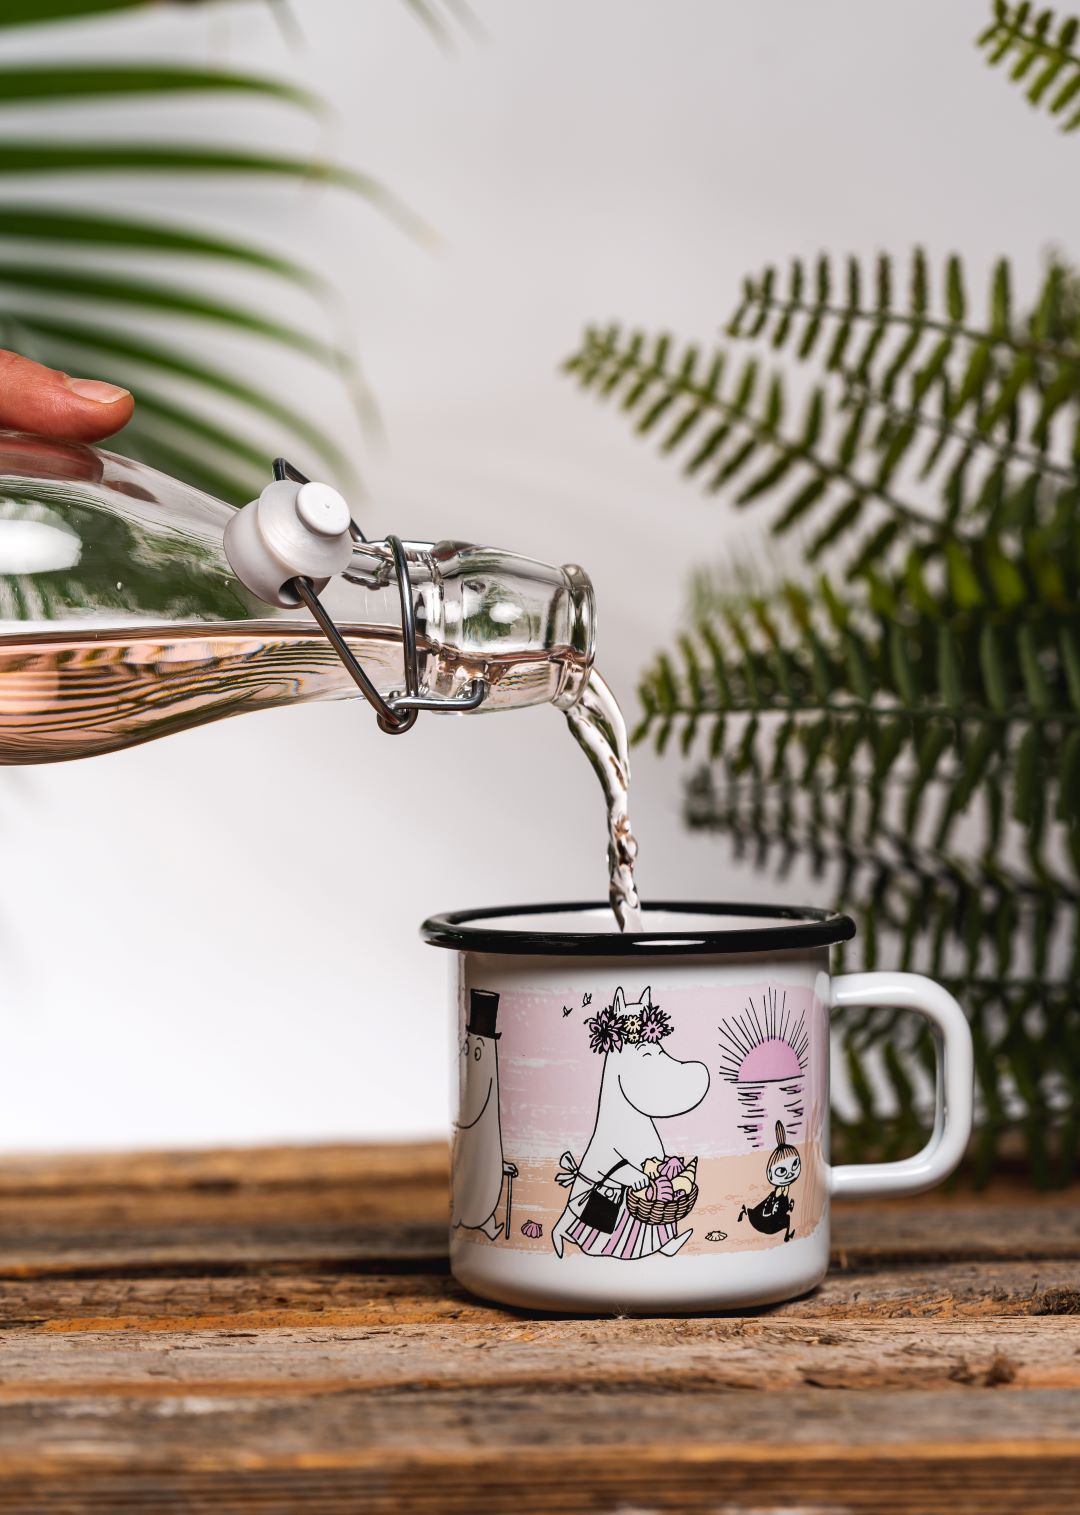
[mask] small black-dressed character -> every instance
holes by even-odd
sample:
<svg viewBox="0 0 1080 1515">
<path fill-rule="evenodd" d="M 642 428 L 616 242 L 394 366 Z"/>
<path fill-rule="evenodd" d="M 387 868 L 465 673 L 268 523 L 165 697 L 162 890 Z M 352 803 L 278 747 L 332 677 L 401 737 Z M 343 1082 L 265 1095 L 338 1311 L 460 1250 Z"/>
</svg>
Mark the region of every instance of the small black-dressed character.
<svg viewBox="0 0 1080 1515">
<path fill-rule="evenodd" d="M 748 1219 L 752 1227 L 763 1234 L 774 1235 L 783 1231 L 785 1242 L 790 1241 L 794 1234 L 789 1221 L 795 1205 L 789 1194 L 789 1187 L 801 1176 L 801 1158 L 796 1148 L 788 1144 L 783 1123 L 777 1120 L 775 1129 L 777 1144 L 768 1161 L 766 1172 L 767 1180 L 773 1187 L 772 1192 L 756 1206 L 749 1207 L 744 1204 L 737 1220 Z"/>
</svg>

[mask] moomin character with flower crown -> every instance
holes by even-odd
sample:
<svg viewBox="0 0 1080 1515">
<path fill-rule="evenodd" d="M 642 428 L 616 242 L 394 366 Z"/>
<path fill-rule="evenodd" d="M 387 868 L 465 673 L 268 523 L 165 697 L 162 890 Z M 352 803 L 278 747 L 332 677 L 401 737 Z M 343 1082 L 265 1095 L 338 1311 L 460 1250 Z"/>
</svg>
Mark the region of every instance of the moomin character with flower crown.
<svg viewBox="0 0 1080 1515">
<path fill-rule="evenodd" d="M 611 1004 L 587 1022 L 591 1049 L 603 1058 L 596 1122 L 579 1165 L 568 1151 L 562 1155 L 556 1181 L 571 1192 L 551 1235 L 553 1249 L 561 1258 L 567 1240 L 586 1254 L 627 1260 L 656 1254 L 675 1255 L 692 1234 L 692 1229 L 678 1230 L 679 1223 L 696 1202 L 696 1161 L 667 1155 L 654 1121 L 690 1112 L 700 1104 L 709 1089 L 710 1073 L 702 1062 L 682 1062 L 665 1051 L 661 1043 L 673 1030 L 669 1016 L 653 1003 L 647 987 L 636 1001 L 628 1002 L 620 986 Z"/>
</svg>

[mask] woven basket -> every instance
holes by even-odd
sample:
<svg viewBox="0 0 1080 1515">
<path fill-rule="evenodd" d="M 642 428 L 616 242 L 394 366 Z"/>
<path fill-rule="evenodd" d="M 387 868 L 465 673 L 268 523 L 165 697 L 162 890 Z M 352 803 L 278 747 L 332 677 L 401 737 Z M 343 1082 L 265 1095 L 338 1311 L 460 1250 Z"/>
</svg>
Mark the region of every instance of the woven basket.
<svg viewBox="0 0 1080 1515">
<path fill-rule="evenodd" d="M 672 1224 L 683 1219 L 693 1209 L 698 1197 L 698 1189 L 695 1184 L 688 1192 L 679 1192 L 670 1200 L 659 1200 L 646 1198 L 644 1189 L 628 1191 L 626 1197 L 627 1208 L 634 1218 L 645 1223 L 655 1225 Z"/>
</svg>

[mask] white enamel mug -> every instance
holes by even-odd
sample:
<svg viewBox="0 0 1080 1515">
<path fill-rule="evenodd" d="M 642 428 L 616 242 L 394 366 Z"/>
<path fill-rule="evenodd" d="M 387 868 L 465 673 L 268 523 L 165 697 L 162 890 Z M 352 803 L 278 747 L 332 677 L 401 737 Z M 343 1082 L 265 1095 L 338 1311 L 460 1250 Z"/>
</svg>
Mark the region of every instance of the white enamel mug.
<svg viewBox="0 0 1080 1515">
<path fill-rule="evenodd" d="M 814 909 L 742 904 L 658 904 L 644 907 L 645 931 L 625 936 L 613 929 L 608 906 L 572 905 L 465 911 L 430 918 L 422 929 L 428 943 L 454 950 L 452 981 L 454 1127 L 450 1253 L 453 1275 L 475 1294 L 514 1305 L 563 1311 L 664 1313 L 719 1310 L 770 1303 L 805 1293 L 822 1281 L 829 1263 L 830 1197 L 913 1194 L 942 1181 L 958 1164 L 970 1138 L 973 1103 L 973 1053 L 969 1026 L 957 1001 L 933 980 L 907 972 L 872 972 L 830 977 L 829 947 L 855 934 L 850 918 Z M 935 1126 L 922 1152 L 896 1162 L 834 1167 L 829 1162 L 829 1014 L 834 1007 L 897 1006 L 921 1013 L 933 1027 L 937 1058 Z"/>
</svg>

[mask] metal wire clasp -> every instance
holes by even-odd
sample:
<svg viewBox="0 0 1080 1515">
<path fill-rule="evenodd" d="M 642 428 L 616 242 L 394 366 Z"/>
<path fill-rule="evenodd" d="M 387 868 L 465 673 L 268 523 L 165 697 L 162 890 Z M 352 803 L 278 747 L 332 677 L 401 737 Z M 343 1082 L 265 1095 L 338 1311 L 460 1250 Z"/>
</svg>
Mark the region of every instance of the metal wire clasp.
<svg viewBox="0 0 1080 1515">
<path fill-rule="evenodd" d="M 394 560 L 400 601 L 405 693 L 384 699 L 355 656 L 307 577 L 295 577 L 290 583 L 324 633 L 355 683 L 375 711 L 379 728 L 388 734 L 401 734 L 413 727 L 420 712 L 453 713 L 475 710 L 485 699 L 486 689 L 483 680 L 476 678 L 469 681 L 461 695 L 451 699 L 434 698 L 420 693 L 415 607 L 407 556 L 403 543 L 397 536 L 386 536 Z M 311 481 L 284 458 L 276 458 L 272 466 L 275 480 L 289 479 L 301 485 Z M 349 529 L 355 542 L 368 541 L 354 520 Z"/>
</svg>

